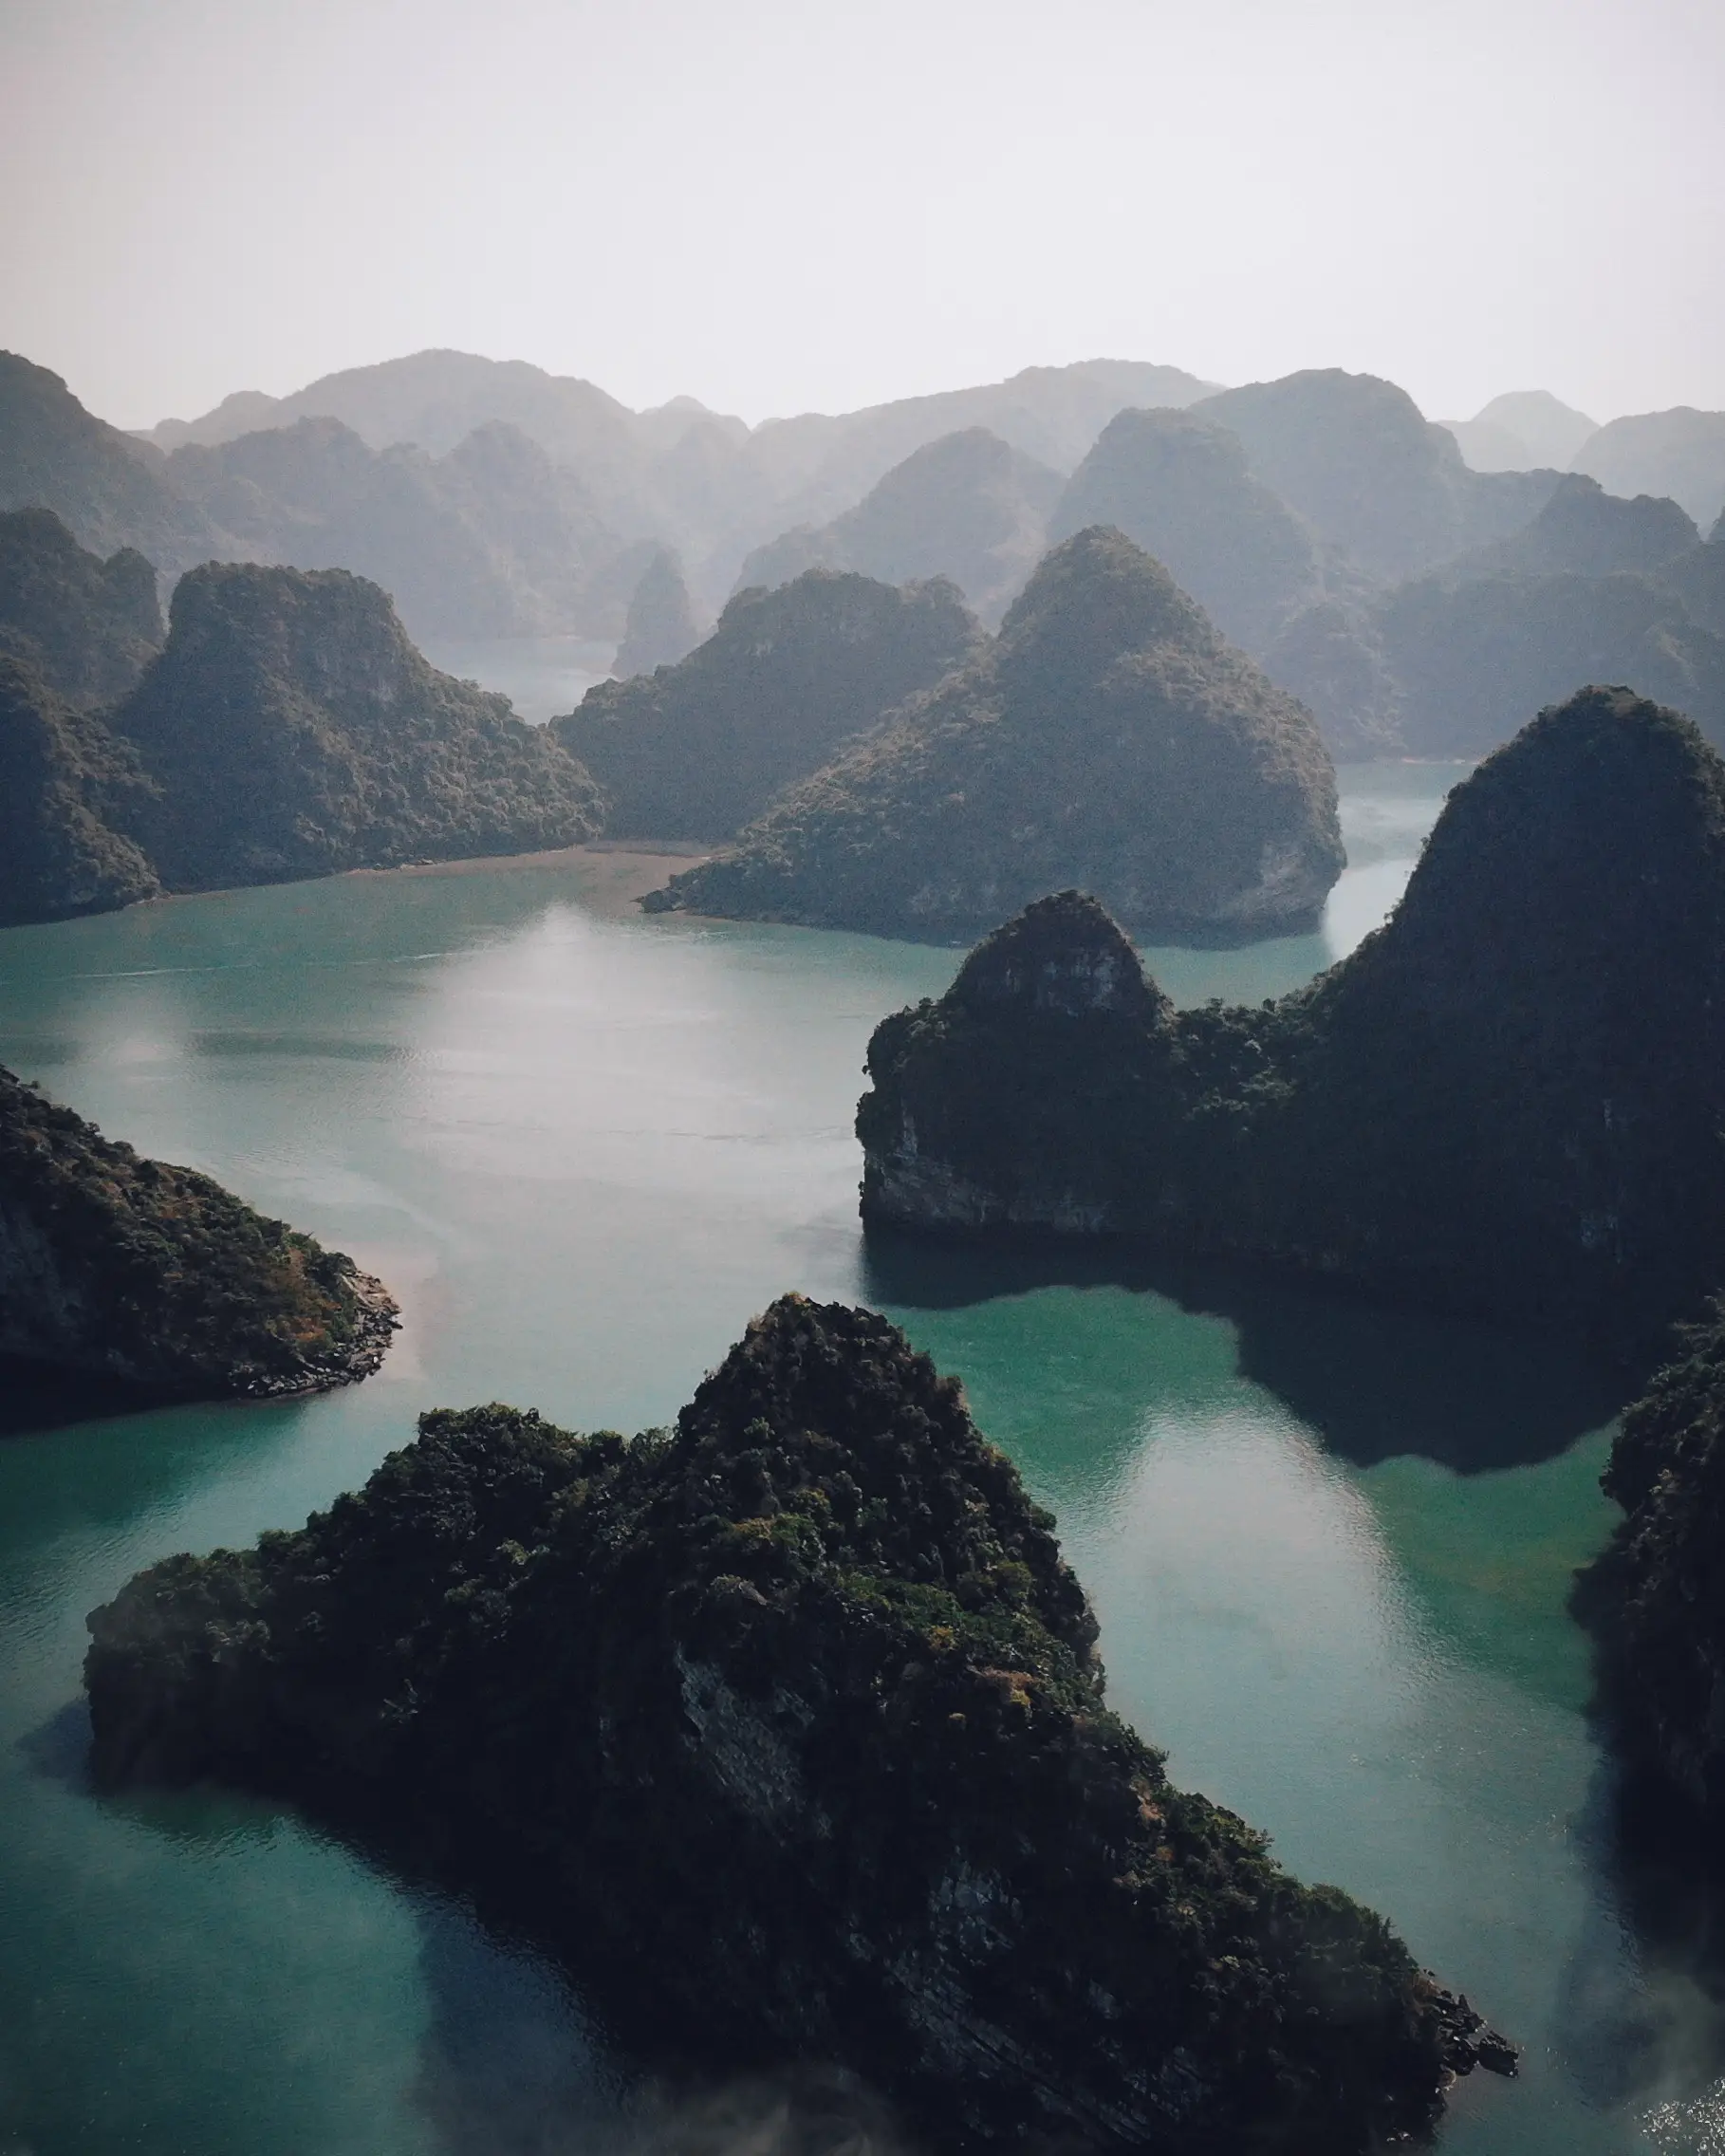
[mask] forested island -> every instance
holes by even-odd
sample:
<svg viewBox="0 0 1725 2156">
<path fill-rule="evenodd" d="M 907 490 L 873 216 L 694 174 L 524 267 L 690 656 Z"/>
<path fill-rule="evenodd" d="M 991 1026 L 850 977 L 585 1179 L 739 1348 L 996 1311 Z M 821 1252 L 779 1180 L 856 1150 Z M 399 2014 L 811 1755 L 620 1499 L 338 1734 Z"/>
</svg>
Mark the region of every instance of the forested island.
<svg viewBox="0 0 1725 2156">
<path fill-rule="evenodd" d="M 488 1849 L 512 1851 L 541 1933 L 650 2000 L 659 2050 L 695 2037 L 729 2059 L 835 2058 L 882 2084 L 918 2125 L 1007 2145 L 1072 2133 L 1096 2149 L 1362 2151 L 1431 2124 L 1449 2075 L 1479 2064 L 1513 2072 L 1514 2052 L 1416 1964 L 1384 1922 L 1334 1889 L 1296 1885 L 1239 1818 L 1170 1784 L 1160 1756 L 1104 1707 L 1093 1612 L 1011 1462 L 975 1430 L 960 1389 L 873 1313 L 787 1296 L 757 1320 L 669 1430 L 579 1437 L 504 1405 L 432 1413 L 358 1494 L 251 1550 L 167 1559 L 93 1614 L 85 1675 L 103 1783 L 215 1777 L 300 1798 L 330 1815 L 419 1820 L 438 1868 L 459 1880 Z"/>
<path fill-rule="evenodd" d="M 397 1305 L 382 1285 L 310 1237 L 260 1215 L 205 1175 L 141 1157 L 10 1073 L 0 1069 L 0 1354 L 76 1374 L 116 1379 L 149 1400 L 282 1396 L 349 1383 L 377 1369 L 396 1328 Z"/>
<path fill-rule="evenodd" d="M 946 996 L 884 1020 L 868 1050 L 872 1088 L 859 1106 L 864 1218 L 926 1233 L 1108 1235 L 1291 1268 L 1386 1296 L 1646 1345 L 1672 1320 L 1696 1315 L 1717 1282 L 1725 1167 L 1725 765 L 1689 721 L 1620 689 L 1590 689 L 1542 715 L 1452 793 L 1391 921 L 1309 987 L 1262 1007 L 1174 1011 L 1104 907 L 1077 892 L 1037 901 L 973 952 Z"/>
<path fill-rule="evenodd" d="M 0 650 L 38 671 L 59 696 L 81 709 L 92 709 L 128 693 L 163 641 L 163 628 L 153 565 L 134 548 L 121 548 L 106 560 L 81 548 L 61 519 L 50 509 L 33 508 L 0 513 Z"/>
<path fill-rule="evenodd" d="M 981 632 L 955 588 L 944 581 L 899 587 L 852 571 L 812 568 L 775 589 L 751 587 L 732 598 L 712 634 L 677 664 L 643 676 L 596 684 L 573 714 L 551 720 L 551 732 L 604 789 L 608 830 L 614 835 L 701 840 L 728 839 L 761 811 L 780 790 L 824 766 L 842 746 L 916 692 L 930 687 L 972 654 Z"/>
<path fill-rule="evenodd" d="M 517 720 L 505 698 L 436 672 L 409 641 L 384 591 L 345 572 L 210 564 L 183 576 L 175 590 L 168 639 L 120 701 L 82 710 L 53 689 L 41 669 L 55 645 L 46 631 L 0 662 L 0 920 L 41 920 L 113 907 L 159 892 L 230 887 L 415 862 L 525 852 L 579 843 L 598 831 L 603 810 L 592 778 L 548 733 Z M 60 621 L 94 575 L 89 556 L 68 564 L 57 604 Z"/>
<path fill-rule="evenodd" d="M 1311 926 L 1343 866 L 1334 771 L 1310 714 L 1223 640 L 1163 568 L 1116 530 L 1090 528 L 1047 554 L 991 644 L 801 786 L 791 788 L 724 853 L 675 878 L 647 906 L 942 939 L 972 936 L 1042 892 L 1077 881 L 1097 891 L 1137 933 L 1168 940 L 1240 941 Z"/>
</svg>

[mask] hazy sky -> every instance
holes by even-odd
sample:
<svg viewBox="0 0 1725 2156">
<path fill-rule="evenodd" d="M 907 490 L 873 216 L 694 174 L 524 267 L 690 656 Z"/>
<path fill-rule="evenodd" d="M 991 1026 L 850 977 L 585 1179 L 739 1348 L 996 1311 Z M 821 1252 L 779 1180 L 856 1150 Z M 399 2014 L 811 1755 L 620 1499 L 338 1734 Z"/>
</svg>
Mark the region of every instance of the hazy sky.
<svg viewBox="0 0 1725 2156">
<path fill-rule="evenodd" d="M 1395 378 L 1435 417 L 1465 416 L 1500 389 L 1543 385 L 1598 417 L 1684 402 L 1725 408 L 1725 0 L 0 0 L 0 342 L 59 370 L 91 407 L 124 425 L 195 413 L 240 386 L 285 392 L 328 370 L 441 344 L 586 376 L 637 406 L 683 391 L 747 417 L 848 406 L 1097 354 L 1167 361 L 1229 383 L 1334 363 Z"/>
</svg>

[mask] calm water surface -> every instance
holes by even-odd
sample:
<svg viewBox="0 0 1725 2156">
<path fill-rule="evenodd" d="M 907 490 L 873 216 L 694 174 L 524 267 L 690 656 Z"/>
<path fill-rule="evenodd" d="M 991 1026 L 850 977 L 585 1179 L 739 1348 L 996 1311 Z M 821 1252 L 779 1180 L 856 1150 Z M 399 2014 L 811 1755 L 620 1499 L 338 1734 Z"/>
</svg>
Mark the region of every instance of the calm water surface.
<svg viewBox="0 0 1725 2156">
<path fill-rule="evenodd" d="M 533 724 L 574 710 L 591 685 L 607 677 L 617 646 L 614 641 L 598 641 L 567 635 L 532 638 L 420 640 L 420 648 L 434 666 L 461 679 L 471 679 L 509 697 L 519 716 Z"/>
<path fill-rule="evenodd" d="M 0 2150 L 65 2156 L 550 2156 L 643 2146 L 622 2115 L 642 2101 L 553 1972 L 528 1950 L 489 1938 L 458 1903 L 407 1888 L 273 1807 L 210 1794 L 100 1800 L 84 1787 L 78 1677 L 85 1612 L 144 1562 L 286 1526 L 362 1478 L 427 1404 L 506 1397 L 583 1426 L 666 1420 L 757 1309 L 786 1287 L 878 1303 L 969 1385 L 977 1416 L 1053 1508 L 1100 1611 L 1116 1702 L 1170 1751 L 1173 1771 L 1271 1830 L 1290 1867 L 1341 1883 L 1388 1912 L 1422 1956 L 1530 2048 L 1522 2082 L 1463 2087 L 1442 2143 L 1458 2156 L 1719 2150 L 1719 2012 L 1611 1862 L 1602 1764 L 1581 1715 L 1587 1662 L 1563 1607 L 1569 1574 L 1609 1525 L 1596 1487 L 1609 1404 L 1564 1352 L 1460 1326 L 1392 1318 L 1238 1281 L 862 1246 L 851 1121 L 865 1037 L 881 1013 L 950 979 L 955 954 L 864 939 L 640 917 L 615 901 L 615 856 L 566 867 L 363 878 L 164 903 L 106 920 L 0 934 L 0 1058 L 146 1151 L 191 1162 L 376 1267 L 400 1293 L 409 1325 L 379 1379 L 306 1404 L 158 1412 L 23 1432 L 0 1445 Z M 1307 977 L 1382 917 L 1453 771 L 1398 767 L 1346 775 L 1351 869 L 1322 935 L 1230 954 L 1152 954 L 1177 996 L 1268 994 Z M 646 2145 L 684 2151 L 699 2137 L 660 2122 Z"/>
</svg>

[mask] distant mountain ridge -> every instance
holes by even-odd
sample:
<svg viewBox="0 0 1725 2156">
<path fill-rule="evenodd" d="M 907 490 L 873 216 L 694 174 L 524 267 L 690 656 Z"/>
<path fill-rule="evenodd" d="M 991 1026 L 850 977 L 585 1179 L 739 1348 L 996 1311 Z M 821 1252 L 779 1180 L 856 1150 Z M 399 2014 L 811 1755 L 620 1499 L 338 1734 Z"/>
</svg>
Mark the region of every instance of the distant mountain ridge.
<svg viewBox="0 0 1725 2156">
<path fill-rule="evenodd" d="M 907 455 L 946 435 L 984 425 L 1020 453 L 1069 472 L 1114 412 L 1126 403 L 1186 404 L 1216 387 L 1180 369 L 1148 362 L 1100 360 L 1023 370 L 1007 381 L 901 400 L 842 415 L 802 414 L 754 427 L 684 398 L 639 414 L 580 378 L 556 376 L 522 361 L 498 362 L 454 351 L 429 351 L 330 375 L 280 400 L 242 391 L 194 421 L 165 420 L 141 438 L 158 450 L 216 446 L 248 434 L 310 418 L 338 418 L 376 451 L 410 442 L 433 456 L 446 455 L 481 425 L 510 424 L 580 474 L 599 512 L 626 540 L 654 538 L 677 547 L 698 596 L 716 605 L 728 594 L 746 553 L 796 524 L 825 524 L 852 507 Z"/>
<path fill-rule="evenodd" d="M 1048 515 L 1062 492 L 1062 474 L 981 426 L 960 430 L 918 448 L 885 474 L 861 502 L 823 528 L 799 526 L 748 556 L 738 576 L 738 589 L 756 584 L 773 587 L 815 566 L 849 570 L 900 585 L 945 575 L 987 621 L 994 621 L 1028 578 L 1046 544 Z"/>
</svg>

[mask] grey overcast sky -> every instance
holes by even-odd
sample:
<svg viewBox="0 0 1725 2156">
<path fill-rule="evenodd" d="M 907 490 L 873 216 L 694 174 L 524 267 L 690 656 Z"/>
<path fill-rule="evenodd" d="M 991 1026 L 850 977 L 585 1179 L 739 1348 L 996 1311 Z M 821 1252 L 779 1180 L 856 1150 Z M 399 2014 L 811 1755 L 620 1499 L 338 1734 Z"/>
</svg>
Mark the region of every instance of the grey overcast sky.
<svg viewBox="0 0 1725 2156">
<path fill-rule="evenodd" d="M 1725 0 L 0 0 L 0 343 L 57 369 L 92 408 L 126 426 L 194 414 L 242 386 L 283 393 L 332 369 L 444 344 L 586 376 L 635 406 L 686 392 L 748 418 L 860 404 L 1098 354 L 1169 362 L 1229 383 L 1337 363 L 1400 381 L 1433 417 L 1466 416 L 1501 389 L 1541 385 L 1599 417 L 1684 403 L 1725 408 Z"/>
</svg>

